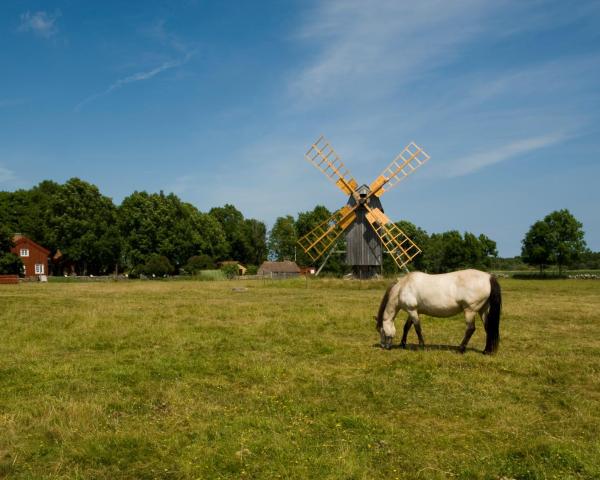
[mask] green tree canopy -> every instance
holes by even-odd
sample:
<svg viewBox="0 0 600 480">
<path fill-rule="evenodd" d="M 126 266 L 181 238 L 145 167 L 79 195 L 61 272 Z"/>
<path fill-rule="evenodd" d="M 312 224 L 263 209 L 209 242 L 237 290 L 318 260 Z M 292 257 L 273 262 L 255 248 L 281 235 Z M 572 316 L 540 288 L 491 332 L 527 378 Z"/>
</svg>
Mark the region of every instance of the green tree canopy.
<svg viewBox="0 0 600 480">
<path fill-rule="evenodd" d="M 8 226 L 0 224 L 0 274 L 22 274 L 23 266 L 21 259 L 16 255 L 10 252 L 11 249 L 14 245 L 12 239 L 12 234 Z"/>
<path fill-rule="evenodd" d="M 224 231 L 227 244 L 226 256 L 230 259 L 246 264 L 258 264 L 265 260 L 267 255 L 266 228 L 264 223 L 254 219 L 245 219 L 242 213 L 234 206 L 230 204 L 226 204 L 225 206 L 212 208 L 209 213 L 214 218 L 219 222 Z"/>
<path fill-rule="evenodd" d="M 563 267 L 576 261 L 586 250 L 583 227 L 581 223 L 566 209 L 561 210 L 552 212 L 543 219 L 534 223 L 526 234 L 522 242 L 522 258 L 527 264 L 539 266 L 541 272 L 547 264 L 555 263 L 559 268 L 561 274 Z"/>
<path fill-rule="evenodd" d="M 177 270 L 187 263 L 189 258 L 195 255 L 204 254 L 216 259 L 222 258 L 227 250 L 227 246 L 223 229 L 218 221 L 210 215 L 199 212 L 193 205 L 183 202 L 174 194 L 166 195 L 162 192 L 155 194 L 144 192 L 135 192 L 123 200 L 119 208 L 119 226 L 124 246 L 123 250 L 125 264 L 130 268 L 146 262 L 150 255 L 156 254 L 166 257 Z"/>
<path fill-rule="evenodd" d="M 76 178 L 71 178 L 54 195 L 50 210 L 48 241 L 60 249 L 66 259 L 76 264 L 78 272 L 85 275 L 89 273 L 108 273 L 114 271 L 120 257 L 121 240 L 117 224 L 117 211 L 111 199 L 102 195 L 96 186 Z"/>
<path fill-rule="evenodd" d="M 273 227 L 270 232 L 268 245 L 269 247 L 270 257 L 279 261 L 286 260 L 294 260 L 295 256 L 297 237 L 295 222 L 293 217 L 289 215 L 282 217 L 278 217 L 275 222 Z"/>
</svg>

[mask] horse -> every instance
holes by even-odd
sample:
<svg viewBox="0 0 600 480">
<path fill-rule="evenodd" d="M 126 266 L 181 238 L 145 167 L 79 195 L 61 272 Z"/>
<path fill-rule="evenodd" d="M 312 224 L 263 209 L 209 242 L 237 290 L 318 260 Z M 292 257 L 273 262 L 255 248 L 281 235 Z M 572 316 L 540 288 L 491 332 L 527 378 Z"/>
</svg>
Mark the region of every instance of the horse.
<svg viewBox="0 0 600 480">
<path fill-rule="evenodd" d="M 419 315 L 423 314 L 436 317 L 449 317 L 464 311 L 466 323 L 465 335 L 458 349 L 461 353 L 465 352 L 468 343 L 475 330 L 475 318 L 477 314 L 482 318 L 486 333 L 485 355 L 495 353 L 499 343 L 499 327 L 502 299 L 500 285 L 494 275 L 473 269 L 468 269 L 449 273 L 432 275 L 421 272 L 410 272 L 388 287 L 382 299 L 376 319 L 376 327 L 380 335 L 380 344 L 382 348 L 391 349 L 395 329 L 394 320 L 399 311 L 404 310 L 409 314 L 404 326 L 401 347 L 405 349 L 408 332 L 413 324 L 418 337 L 420 348 L 424 347 L 424 342 Z"/>
</svg>

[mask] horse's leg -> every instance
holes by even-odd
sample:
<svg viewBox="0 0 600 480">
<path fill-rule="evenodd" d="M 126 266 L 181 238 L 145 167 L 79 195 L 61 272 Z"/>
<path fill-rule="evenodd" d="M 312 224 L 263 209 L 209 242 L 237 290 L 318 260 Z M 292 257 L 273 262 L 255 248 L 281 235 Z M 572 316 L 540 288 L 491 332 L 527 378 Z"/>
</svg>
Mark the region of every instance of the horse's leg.
<svg viewBox="0 0 600 480">
<path fill-rule="evenodd" d="M 474 322 L 476 314 L 477 313 L 473 311 L 468 309 L 464 311 L 466 324 L 466 329 L 464 337 L 459 347 L 459 351 L 463 354 L 466 349 L 467 345 L 476 328 Z"/>
<path fill-rule="evenodd" d="M 408 315 L 403 330 L 403 336 L 401 342 L 401 347 L 404 348 L 406 347 L 407 336 L 413 324 L 413 323 L 412 319 L 410 315 Z"/>
<path fill-rule="evenodd" d="M 420 321 L 418 313 L 416 310 L 412 310 L 407 313 L 409 313 L 409 317 L 411 320 L 415 328 L 418 338 L 420 347 L 424 347 L 424 341 L 421 329 Z"/>
</svg>

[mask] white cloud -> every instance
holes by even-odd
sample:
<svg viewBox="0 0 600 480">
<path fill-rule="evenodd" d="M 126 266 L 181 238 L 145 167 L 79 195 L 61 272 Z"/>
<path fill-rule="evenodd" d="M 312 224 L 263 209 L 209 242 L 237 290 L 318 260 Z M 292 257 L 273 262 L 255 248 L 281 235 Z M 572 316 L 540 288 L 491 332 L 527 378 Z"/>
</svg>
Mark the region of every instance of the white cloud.
<svg viewBox="0 0 600 480">
<path fill-rule="evenodd" d="M 46 38 L 50 38 L 58 33 L 58 26 L 56 25 L 57 19 L 61 16 L 61 12 L 58 10 L 53 14 L 42 11 L 32 13 L 28 11 L 20 15 L 21 23 L 18 30 L 24 32 L 32 32 L 37 35 Z"/>
<path fill-rule="evenodd" d="M 18 105 L 25 103 L 26 102 L 22 99 L 16 98 L 18 99 L 0 99 L 0 108 L 6 108 Z"/>
<path fill-rule="evenodd" d="M 168 61 L 150 70 L 142 72 L 138 72 L 126 77 L 119 79 L 112 84 L 104 91 L 94 94 L 78 103 L 74 110 L 79 112 L 85 105 L 98 98 L 109 94 L 119 89 L 128 84 L 151 79 L 162 72 L 171 69 L 179 67 L 187 63 L 194 54 L 194 52 L 189 52 L 183 59 L 172 61 Z"/>
<path fill-rule="evenodd" d="M 488 3 L 475 0 L 465 0 L 449 2 L 438 0 L 426 0 L 418 2 L 399 2 L 395 0 L 381 0 L 367 4 L 359 0 L 334 0 L 320 4 L 316 11 L 310 13 L 304 26 L 299 33 L 299 39 L 305 42 L 317 44 L 318 53 L 295 77 L 291 85 L 292 94 L 304 102 L 315 102 L 345 95 L 368 97 L 382 95 L 420 77 L 425 73 L 449 62 L 456 57 L 459 47 L 480 31 L 479 20 L 490 8 Z"/>
<path fill-rule="evenodd" d="M 513 158 L 525 154 L 560 143 L 568 138 L 564 133 L 554 133 L 546 135 L 517 140 L 498 148 L 489 151 L 473 154 L 456 161 L 448 162 L 449 168 L 446 172 L 447 176 L 452 177 L 467 175 L 481 169 Z"/>
<path fill-rule="evenodd" d="M 0 165 L 0 184 L 7 183 L 16 179 L 16 176 L 13 171 L 7 168 Z"/>
</svg>

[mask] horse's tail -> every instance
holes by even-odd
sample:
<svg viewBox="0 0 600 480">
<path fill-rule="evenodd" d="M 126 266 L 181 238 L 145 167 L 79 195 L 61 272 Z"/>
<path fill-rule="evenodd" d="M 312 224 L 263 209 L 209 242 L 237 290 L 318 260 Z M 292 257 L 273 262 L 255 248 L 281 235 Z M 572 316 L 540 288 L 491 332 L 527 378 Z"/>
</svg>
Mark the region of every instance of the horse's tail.
<svg viewBox="0 0 600 480">
<path fill-rule="evenodd" d="M 501 289 L 497 279 L 495 276 L 491 275 L 490 280 L 491 290 L 489 298 L 489 311 L 486 320 L 486 341 L 485 352 L 490 354 L 497 351 L 500 338 L 499 333 L 499 328 L 502 300 Z"/>
</svg>

